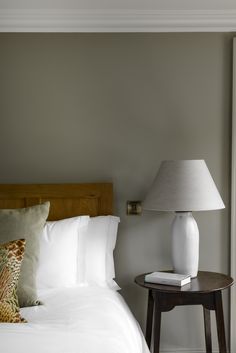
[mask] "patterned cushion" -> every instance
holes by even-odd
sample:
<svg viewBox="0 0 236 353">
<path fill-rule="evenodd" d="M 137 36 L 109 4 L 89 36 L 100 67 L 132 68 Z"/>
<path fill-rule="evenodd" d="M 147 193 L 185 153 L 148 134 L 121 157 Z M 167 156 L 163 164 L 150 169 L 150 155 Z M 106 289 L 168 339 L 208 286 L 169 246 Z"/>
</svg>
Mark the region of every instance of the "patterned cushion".
<svg viewBox="0 0 236 353">
<path fill-rule="evenodd" d="M 48 216 L 50 203 L 46 201 L 45 203 L 29 207 L 16 209 L 0 209 L 0 243 L 7 243 L 14 240 L 22 239 L 26 239 L 26 245 L 24 258 L 22 263 L 17 293 L 19 300 L 20 307 L 33 306 L 39 304 L 36 287 L 36 277 L 39 249 L 39 239 Z"/>
<path fill-rule="evenodd" d="M 17 294 L 16 293 L 17 288 L 18 280 L 20 273 L 21 263 L 23 259 L 25 247 L 25 239 L 20 239 L 1 245 L 0 246 L 0 322 L 6 322 L 17 323 L 26 322 L 20 315 L 20 311 Z"/>
</svg>

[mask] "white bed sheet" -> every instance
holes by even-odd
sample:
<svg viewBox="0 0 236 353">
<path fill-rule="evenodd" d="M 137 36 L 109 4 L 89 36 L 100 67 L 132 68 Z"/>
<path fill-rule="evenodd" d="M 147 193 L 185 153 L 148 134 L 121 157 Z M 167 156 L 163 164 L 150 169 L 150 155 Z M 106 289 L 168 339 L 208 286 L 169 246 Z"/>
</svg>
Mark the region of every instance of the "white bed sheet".
<svg viewBox="0 0 236 353">
<path fill-rule="evenodd" d="M 23 308 L 21 311 L 22 316 L 28 320 L 28 324 L 0 324 L 0 352 L 3 353 L 108 353 L 149 353 L 144 337 L 138 324 L 121 295 L 114 290 L 96 287 L 78 287 L 68 289 L 51 291 L 45 292 L 40 295 L 44 305 L 28 308 Z"/>
</svg>

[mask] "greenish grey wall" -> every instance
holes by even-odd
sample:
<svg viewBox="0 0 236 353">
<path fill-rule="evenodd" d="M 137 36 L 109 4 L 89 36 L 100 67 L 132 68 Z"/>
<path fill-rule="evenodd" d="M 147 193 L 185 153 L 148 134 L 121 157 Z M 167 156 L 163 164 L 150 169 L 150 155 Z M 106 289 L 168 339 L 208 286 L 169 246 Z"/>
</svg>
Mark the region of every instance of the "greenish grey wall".
<svg viewBox="0 0 236 353">
<path fill-rule="evenodd" d="M 169 229 L 172 215 L 147 213 L 140 217 L 127 217 L 125 213 L 126 200 L 143 199 L 162 159 L 205 159 L 226 205 L 226 209 L 222 211 L 202 212 L 195 214 L 200 230 L 200 269 L 229 273 L 229 213 L 231 101 L 231 59 L 232 35 L 217 33 L 183 34 L 0 34 L 0 117 L 1 121 L 0 156 L 1 164 L 0 183 L 47 183 L 103 181 L 113 181 L 115 190 L 115 202 L 116 214 L 122 217 L 115 256 L 118 282 L 122 288 L 122 293 L 143 328 L 145 320 L 146 292 L 133 283 L 133 277 L 141 272 L 170 268 L 170 244 Z M 204 344 L 201 309 L 191 308 L 177 308 L 171 313 L 163 315 L 162 335 L 161 339 L 163 350 L 175 352 L 184 347 L 193 352 L 197 349 L 203 350 Z M 229 319 L 227 305 L 229 297 L 226 293 L 225 298 L 227 324 Z M 214 345 L 216 348 L 216 338 L 214 333 Z"/>
</svg>

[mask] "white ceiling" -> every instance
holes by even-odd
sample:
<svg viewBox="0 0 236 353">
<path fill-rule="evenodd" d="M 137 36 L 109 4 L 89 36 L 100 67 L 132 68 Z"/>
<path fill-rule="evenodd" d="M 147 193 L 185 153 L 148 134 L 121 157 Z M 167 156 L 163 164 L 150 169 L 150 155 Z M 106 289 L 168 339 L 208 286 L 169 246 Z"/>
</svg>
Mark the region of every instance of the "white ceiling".
<svg viewBox="0 0 236 353">
<path fill-rule="evenodd" d="M 181 32 L 186 31 L 190 32 L 203 31 L 236 31 L 236 0 L 0 0 L 0 32 L 51 32 Z"/>
</svg>

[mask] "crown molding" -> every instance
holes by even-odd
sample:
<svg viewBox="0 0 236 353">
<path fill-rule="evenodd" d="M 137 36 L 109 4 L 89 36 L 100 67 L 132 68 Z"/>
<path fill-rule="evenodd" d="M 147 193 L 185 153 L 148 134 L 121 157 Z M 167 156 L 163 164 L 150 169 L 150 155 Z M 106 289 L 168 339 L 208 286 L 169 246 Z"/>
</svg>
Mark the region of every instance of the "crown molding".
<svg viewBox="0 0 236 353">
<path fill-rule="evenodd" d="M 182 10 L 177 10 L 173 11 L 163 10 L 158 11 L 150 10 L 48 10 L 44 9 L 40 10 L 12 10 L 0 9 L 0 32 L 227 32 L 236 31 L 236 10 Z"/>
</svg>

